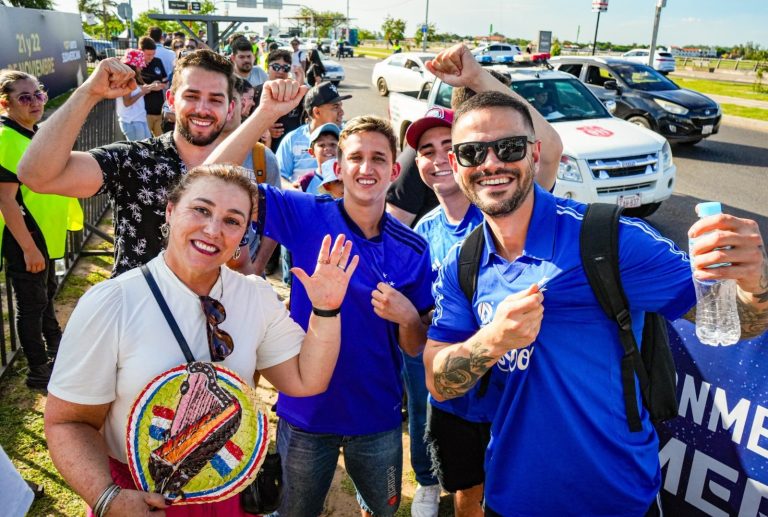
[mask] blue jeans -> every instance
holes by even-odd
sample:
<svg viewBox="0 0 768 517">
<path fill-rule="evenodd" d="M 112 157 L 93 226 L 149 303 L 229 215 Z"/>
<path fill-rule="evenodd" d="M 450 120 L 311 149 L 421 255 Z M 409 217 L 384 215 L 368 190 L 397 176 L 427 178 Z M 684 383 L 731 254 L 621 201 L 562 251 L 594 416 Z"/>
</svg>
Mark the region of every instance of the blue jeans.
<svg viewBox="0 0 768 517">
<path fill-rule="evenodd" d="M 375 434 L 350 436 L 331 434 L 307 433 L 281 419 L 278 424 L 277 446 L 282 460 L 284 489 L 280 510 L 274 514 L 283 517 L 315 517 L 322 513 L 325 499 L 331 485 L 339 454 L 339 449 L 343 449 L 346 470 L 353 482 L 357 491 L 357 500 L 362 509 L 377 517 L 388 517 L 394 515 L 400 503 L 402 471 L 402 441 L 400 428 Z"/>
<path fill-rule="evenodd" d="M 127 140 L 132 141 L 147 139 L 153 137 L 146 121 L 136 122 L 127 122 L 119 121 L 119 125 L 121 130 L 127 139 Z"/>
<path fill-rule="evenodd" d="M 292 278 L 292 274 L 289 270 L 293 267 L 292 262 L 292 255 L 290 251 L 284 246 L 280 246 L 280 254 L 282 273 L 282 279 L 284 284 L 289 287 L 291 286 Z"/>
<path fill-rule="evenodd" d="M 428 392 L 425 382 L 425 370 L 422 353 L 415 357 L 402 353 L 404 363 L 403 376 L 407 393 L 407 403 L 410 443 L 410 451 L 411 465 L 414 471 L 417 482 L 423 486 L 437 485 L 438 481 L 432 472 L 431 463 L 427 450 L 425 439 L 425 434 L 427 414 Z"/>
</svg>

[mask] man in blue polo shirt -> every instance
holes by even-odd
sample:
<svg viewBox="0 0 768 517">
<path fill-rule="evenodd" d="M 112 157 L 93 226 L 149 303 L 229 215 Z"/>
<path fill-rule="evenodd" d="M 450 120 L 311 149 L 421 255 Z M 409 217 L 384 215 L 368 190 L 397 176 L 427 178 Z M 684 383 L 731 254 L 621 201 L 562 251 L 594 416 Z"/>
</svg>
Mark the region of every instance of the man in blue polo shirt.
<svg viewBox="0 0 768 517">
<path fill-rule="evenodd" d="M 378 516 L 393 516 L 399 505 L 402 470 L 401 409 L 403 392 L 400 377 L 402 366 L 401 349 L 411 356 L 419 353 L 426 338 L 426 327 L 418 314 L 404 316 L 398 310 L 398 296 L 404 296 L 422 315 L 431 310 L 429 252 L 424 240 L 385 212 L 386 191 L 399 172 L 395 159 L 396 140 L 389 122 L 376 117 L 359 117 L 350 121 L 340 135 L 337 173 L 344 185 L 344 199 L 340 199 L 262 187 L 258 213 L 265 234 L 291 249 L 296 267 L 314 266 L 317 256 L 311 246 L 325 235 L 343 233 L 352 241 L 360 261 L 341 309 L 342 325 L 342 349 L 327 391 L 321 395 L 298 399 L 281 394 L 278 400 L 278 448 L 282 456 L 285 487 L 279 515 L 301 517 L 320 514 L 333 477 L 340 449 L 343 449 L 346 470 L 354 482 L 362 511 Z M 237 161 L 263 128 L 261 112 L 271 108 L 263 102 L 254 117 L 245 122 L 240 131 L 221 143 L 211 161 Z M 306 329 L 310 313 L 314 311 L 299 282 L 291 287 L 291 317 Z M 295 85 L 283 84 L 278 87 L 270 91 L 299 90 Z"/>
<path fill-rule="evenodd" d="M 486 456 L 485 515 L 602 515 L 641 516 L 652 510 L 660 485 L 657 436 L 646 412 L 642 410 L 642 432 L 630 432 L 625 415 L 620 372 L 621 347 L 614 323 L 602 312 L 584 274 L 579 256 L 579 233 L 585 205 L 555 197 L 533 183 L 534 172 L 541 154 L 527 107 L 509 97 L 492 92 L 476 95 L 457 110 L 452 130 L 453 150 L 450 156 L 452 169 L 463 191 L 484 214 L 485 245 L 481 256 L 476 294 L 470 304 L 458 282 L 458 246 L 449 251 L 436 283 L 436 306 L 424 354 L 428 387 L 435 398 L 442 401 L 465 393 L 490 367 L 503 383 Z M 636 333 L 642 329 L 643 312 L 660 312 L 671 320 L 684 314 L 696 303 L 687 256 L 641 220 L 622 218 L 619 235 L 619 263 Z M 761 283 L 768 281 L 768 266 L 755 222 L 727 216 L 699 220 L 688 232 L 693 238 L 720 229 L 696 241 L 695 274 L 702 278 L 738 278 L 744 332 L 763 331 L 768 323 L 768 295 Z M 706 270 L 706 266 L 729 261 L 738 267 Z M 443 74 L 451 74 L 452 64 L 437 63 Z"/>
</svg>

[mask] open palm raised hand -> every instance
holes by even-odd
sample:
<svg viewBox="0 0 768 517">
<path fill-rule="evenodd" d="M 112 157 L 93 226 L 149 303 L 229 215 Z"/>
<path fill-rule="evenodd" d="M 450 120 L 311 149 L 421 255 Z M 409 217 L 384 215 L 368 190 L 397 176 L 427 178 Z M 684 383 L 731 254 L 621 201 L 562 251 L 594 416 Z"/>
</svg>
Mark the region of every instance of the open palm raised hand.
<svg viewBox="0 0 768 517">
<path fill-rule="evenodd" d="M 334 310 L 341 306 L 351 277 L 357 266 L 360 257 L 356 255 L 350 259 L 352 246 L 351 241 L 346 240 L 344 234 L 339 234 L 331 247 L 331 235 L 326 235 L 323 239 L 314 273 L 310 277 L 303 269 L 296 267 L 291 269 L 305 289 L 313 307 L 324 310 Z"/>
</svg>

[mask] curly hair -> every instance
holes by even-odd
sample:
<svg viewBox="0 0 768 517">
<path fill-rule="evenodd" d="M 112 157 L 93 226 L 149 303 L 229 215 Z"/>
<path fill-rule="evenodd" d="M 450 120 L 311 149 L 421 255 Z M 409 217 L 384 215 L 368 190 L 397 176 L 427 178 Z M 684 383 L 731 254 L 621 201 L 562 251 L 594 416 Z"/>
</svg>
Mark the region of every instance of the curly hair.
<svg viewBox="0 0 768 517">
<path fill-rule="evenodd" d="M 201 49 L 191 52 L 177 60 L 175 67 L 170 91 L 174 94 L 178 89 L 182 79 L 182 71 L 187 68 L 196 67 L 209 71 L 222 74 L 226 77 L 227 83 L 227 93 L 228 99 L 232 99 L 234 86 L 233 71 L 233 65 L 231 61 L 223 56 L 217 53 L 207 49 Z"/>
</svg>

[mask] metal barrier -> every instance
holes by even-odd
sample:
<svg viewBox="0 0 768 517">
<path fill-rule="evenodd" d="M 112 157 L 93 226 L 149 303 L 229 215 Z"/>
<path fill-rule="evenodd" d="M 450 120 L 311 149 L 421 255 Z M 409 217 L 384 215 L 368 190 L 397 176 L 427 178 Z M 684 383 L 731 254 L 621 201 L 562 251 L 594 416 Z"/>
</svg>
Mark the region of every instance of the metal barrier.
<svg viewBox="0 0 768 517">
<path fill-rule="evenodd" d="M 60 285 L 69 274 L 80 256 L 99 254 L 104 255 L 113 255 L 111 250 L 92 251 L 83 249 L 84 244 L 91 234 L 97 233 L 112 243 L 112 238 L 95 228 L 105 213 L 111 206 L 106 194 L 80 200 L 83 209 L 85 229 L 77 232 L 69 232 L 65 255 L 62 260 L 64 265 L 63 275 L 58 276 Z M 104 100 L 95 106 L 89 115 L 77 139 L 74 149 L 82 151 L 111 143 L 119 139 L 120 132 L 117 120 L 114 100 Z M 11 284 L 3 276 L 4 296 L 0 293 L 0 310 L 3 314 L 0 320 L 0 378 L 3 376 L 17 356 L 20 349 L 15 326 L 15 309 Z"/>
</svg>

